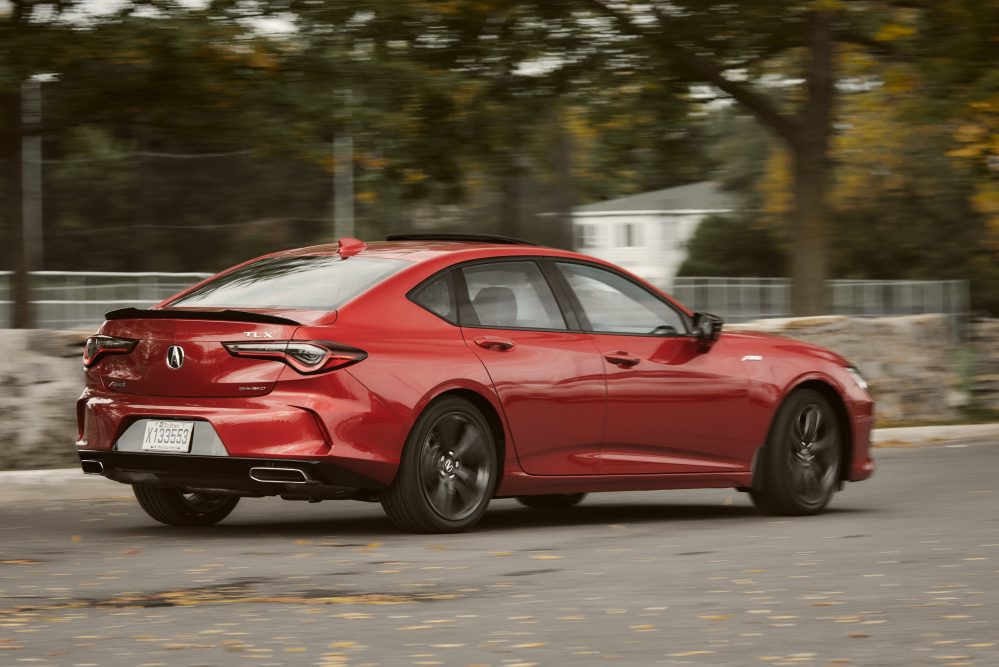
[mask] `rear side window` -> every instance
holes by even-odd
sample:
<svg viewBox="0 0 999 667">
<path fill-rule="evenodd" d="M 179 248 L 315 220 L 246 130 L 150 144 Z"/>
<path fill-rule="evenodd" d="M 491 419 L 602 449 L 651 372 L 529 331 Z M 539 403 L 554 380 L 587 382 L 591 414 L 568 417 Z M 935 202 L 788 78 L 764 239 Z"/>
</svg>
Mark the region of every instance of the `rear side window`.
<svg viewBox="0 0 999 667">
<path fill-rule="evenodd" d="M 453 324 L 457 323 L 457 310 L 455 297 L 452 285 L 451 273 L 448 273 L 437 278 L 416 290 L 411 297 L 414 302 L 433 313 Z"/>
<path fill-rule="evenodd" d="M 528 328 L 562 330 L 566 329 L 565 321 L 549 286 L 537 265 L 530 261 L 516 261 L 474 265 L 462 269 L 467 287 L 472 308 L 480 326 L 503 328 Z"/>
<path fill-rule="evenodd" d="M 220 276 L 170 304 L 171 307 L 266 308 L 316 310 L 333 310 L 407 265 L 404 260 L 381 258 L 353 257 L 342 259 L 338 256 L 301 256 L 265 258 Z"/>
</svg>

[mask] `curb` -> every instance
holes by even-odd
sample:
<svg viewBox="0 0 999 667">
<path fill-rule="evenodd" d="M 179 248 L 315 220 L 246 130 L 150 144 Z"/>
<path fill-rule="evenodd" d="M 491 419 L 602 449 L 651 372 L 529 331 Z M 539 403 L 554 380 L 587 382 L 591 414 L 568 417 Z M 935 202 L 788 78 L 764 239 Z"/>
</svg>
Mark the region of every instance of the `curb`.
<svg viewBox="0 0 999 667">
<path fill-rule="evenodd" d="M 17 471 L 0 471 L 0 505 L 10 502 L 27 501 L 116 500 L 134 498 L 128 486 L 94 475 L 84 475 L 79 468 L 73 468 Z M 985 424 L 905 427 L 874 429 L 871 439 L 875 448 L 914 448 L 937 445 L 952 446 L 964 446 L 969 443 L 984 441 L 999 442 L 999 423 Z"/>
<path fill-rule="evenodd" d="M 127 486 L 96 475 L 84 475 L 79 468 L 17 471 L 0 471 L 0 504 L 18 501 L 121 499 L 133 497 L 131 489 Z"/>
<path fill-rule="evenodd" d="M 975 424 L 905 427 L 874 429 L 872 433 L 872 443 L 875 448 L 902 447 L 914 447 L 953 444 L 963 444 L 969 441 L 991 440 L 999 442 L 999 423 L 987 423 L 985 424 Z"/>
</svg>

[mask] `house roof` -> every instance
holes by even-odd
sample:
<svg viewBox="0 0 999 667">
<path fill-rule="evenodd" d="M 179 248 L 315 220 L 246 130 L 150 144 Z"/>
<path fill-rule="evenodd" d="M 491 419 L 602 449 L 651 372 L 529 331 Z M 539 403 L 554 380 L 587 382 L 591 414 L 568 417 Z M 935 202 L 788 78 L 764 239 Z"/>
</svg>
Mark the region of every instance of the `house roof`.
<svg viewBox="0 0 999 667">
<path fill-rule="evenodd" d="M 682 186 L 641 193 L 581 206 L 574 208 L 574 213 L 598 213 L 644 211 L 709 211 L 732 210 L 735 206 L 732 196 L 723 192 L 717 181 L 704 181 Z"/>
</svg>

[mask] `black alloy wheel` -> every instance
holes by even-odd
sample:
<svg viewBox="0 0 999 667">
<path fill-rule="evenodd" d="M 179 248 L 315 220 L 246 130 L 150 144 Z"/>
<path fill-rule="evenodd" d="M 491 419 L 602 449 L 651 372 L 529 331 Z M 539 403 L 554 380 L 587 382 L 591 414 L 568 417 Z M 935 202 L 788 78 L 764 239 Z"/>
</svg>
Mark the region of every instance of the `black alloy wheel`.
<svg viewBox="0 0 999 667">
<path fill-rule="evenodd" d="M 836 414 L 829 402 L 821 393 L 812 389 L 801 389 L 792 393 L 779 410 L 761 458 L 761 479 L 751 491 L 753 502 L 767 513 L 782 515 L 804 515 L 818 513 L 826 506 L 839 485 L 842 456 L 843 438 Z"/>
<path fill-rule="evenodd" d="M 440 533 L 464 531 L 474 525 L 484 513 L 493 494 L 497 476 L 497 454 L 492 430 L 479 410 L 469 401 L 457 396 L 448 396 L 435 402 L 421 415 L 407 440 L 397 478 L 382 499 L 382 504 L 390 519 L 401 528 L 417 532 Z"/>
<path fill-rule="evenodd" d="M 203 526 L 214 525 L 228 516 L 238 504 L 239 497 L 234 495 L 212 494 L 200 492 L 187 492 L 180 489 L 140 485 L 136 484 L 132 486 L 134 494 L 143 510 L 152 518 L 164 524 L 178 526 Z"/>
</svg>

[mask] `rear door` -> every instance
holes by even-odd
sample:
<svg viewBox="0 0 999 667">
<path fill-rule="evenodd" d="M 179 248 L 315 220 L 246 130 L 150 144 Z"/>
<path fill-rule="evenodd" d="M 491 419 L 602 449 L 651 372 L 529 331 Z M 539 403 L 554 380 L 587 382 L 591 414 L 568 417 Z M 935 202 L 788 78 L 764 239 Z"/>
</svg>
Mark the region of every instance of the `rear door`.
<svg viewBox="0 0 999 667">
<path fill-rule="evenodd" d="M 477 262 L 457 270 L 455 275 L 462 331 L 466 343 L 481 360 L 491 377 L 504 411 L 522 468 L 531 475 L 576 475 L 596 473 L 604 420 L 605 382 L 603 363 L 594 346 L 594 335 L 578 331 L 573 313 L 563 312 L 556 301 L 551 287 L 537 263 L 530 259 Z"/>
<path fill-rule="evenodd" d="M 604 441 L 601 452 L 601 474 L 688 473 L 746 469 L 755 444 L 746 436 L 764 408 L 749 401 L 749 383 L 738 360 L 730 357 L 724 337 L 710 350 L 702 353 L 696 339 L 688 333 L 687 318 L 661 298 L 624 275 L 593 264 L 578 262 L 558 262 L 554 263 L 574 299 L 584 329 L 592 332 L 607 378 L 607 412 Z"/>
</svg>

